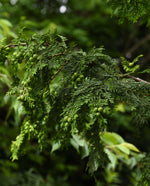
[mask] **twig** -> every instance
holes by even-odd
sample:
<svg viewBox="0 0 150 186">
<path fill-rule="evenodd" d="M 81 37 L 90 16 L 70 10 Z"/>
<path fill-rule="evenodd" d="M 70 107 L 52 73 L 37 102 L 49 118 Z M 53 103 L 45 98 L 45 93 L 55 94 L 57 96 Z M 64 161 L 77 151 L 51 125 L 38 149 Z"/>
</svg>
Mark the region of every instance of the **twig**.
<svg viewBox="0 0 150 186">
<path fill-rule="evenodd" d="M 146 84 L 149 84 L 150 86 L 150 82 L 144 80 L 140 78 L 129 75 L 124 75 L 124 77 L 131 78 L 138 82 L 142 82 Z"/>
<path fill-rule="evenodd" d="M 48 82 L 49 83 L 55 78 L 57 74 L 59 74 L 63 69 L 69 62 L 69 60 L 67 60 L 58 70 L 51 78 Z"/>
<path fill-rule="evenodd" d="M 22 46 L 26 46 L 28 44 L 26 43 L 21 43 L 19 44 L 11 44 L 4 47 L 7 48 L 9 47 L 10 48 L 16 47 L 21 45 Z"/>
<path fill-rule="evenodd" d="M 50 59 L 57 56 L 64 55 L 64 53 L 58 53 L 52 56 L 48 57 L 48 59 Z"/>
<path fill-rule="evenodd" d="M 53 57 L 61 55 L 64 55 L 64 53 L 58 53 L 53 56 Z"/>
</svg>

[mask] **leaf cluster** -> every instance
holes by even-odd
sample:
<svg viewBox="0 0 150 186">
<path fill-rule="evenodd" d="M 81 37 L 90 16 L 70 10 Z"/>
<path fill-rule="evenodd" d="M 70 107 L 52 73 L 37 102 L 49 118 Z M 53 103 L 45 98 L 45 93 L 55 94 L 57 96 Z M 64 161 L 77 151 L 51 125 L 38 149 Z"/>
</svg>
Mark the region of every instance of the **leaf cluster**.
<svg viewBox="0 0 150 186">
<path fill-rule="evenodd" d="M 149 85 L 142 82 L 137 82 L 131 78 L 127 78 L 121 74 L 114 59 L 104 53 L 103 48 L 93 48 L 87 53 L 81 50 L 77 50 L 71 45 L 66 45 L 66 38 L 56 34 L 47 33 L 42 35 L 34 35 L 27 40 L 23 35 L 13 41 L 13 43 L 0 49 L 1 54 L 5 47 L 7 53 L 4 58 L 1 58 L 1 64 L 9 66 L 12 77 L 12 84 L 10 89 L 7 94 L 10 95 L 15 95 L 24 108 L 25 117 L 21 126 L 20 133 L 12 144 L 11 148 L 12 154 L 12 159 L 16 160 L 27 140 L 33 141 L 37 140 L 41 149 L 51 146 L 51 152 L 61 148 L 69 148 L 71 143 L 79 153 L 80 152 L 83 158 L 89 156 L 89 160 L 87 165 L 91 174 L 101 166 L 106 166 L 108 160 L 105 149 L 105 140 L 102 140 L 101 133 L 109 130 L 109 125 L 117 104 L 122 103 L 128 106 L 133 122 L 137 124 L 137 128 L 141 124 L 145 124 L 149 119 L 150 114 L 149 103 L 150 99 L 149 96 Z M 117 144 L 116 148 L 125 154 L 129 154 L 130 150 L 138 151 L 135 147 L 128 143 L 122 141 L 121 144 Z"/>
<path fill-rule="evenodd" d="M 139 19 L 140 18 L 144 16 L 144 15 L 148 13 L 149 9 L 149 1 L 147 0 L 119 0 L 121 1 L 117 0 L 108 0 L 108 1 L 112 6 L 114 10 L 113 14 L 118 16 L 120 18 L 120 22 L 123 23 L 126 19 L 131 22 L 134 23 L 138 21 Z"/>
</svg>

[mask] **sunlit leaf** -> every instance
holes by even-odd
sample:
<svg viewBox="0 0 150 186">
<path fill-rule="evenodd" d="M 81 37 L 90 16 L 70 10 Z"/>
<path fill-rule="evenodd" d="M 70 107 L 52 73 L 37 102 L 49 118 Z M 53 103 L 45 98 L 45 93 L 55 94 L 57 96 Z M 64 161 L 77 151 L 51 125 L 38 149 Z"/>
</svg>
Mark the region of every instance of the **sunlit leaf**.
<svg viewBox="0 0 150 186">
<path fill-rule="evenodd" d="M 120 144 L 123 146 L 131 150 L 136 152 L 140 152 L 138 148 L 135 146 L 133 144 L 124 142 L 125 143 Z"/>
<path fill-rule="evenodd" d="M 119 144 L 124 142 L 123 138 L 119 135 L 117 133 L 105 132 L 101 134 L 101 139 L 108 145 L 114 145 Z"/>
<path fill-rule="evenodd" d="M 119 145 L 117 145 L 116 148 L 117 148 L 124 153 L 129 155 L 130 151 L 129 149 L 121 144 Z"/>
<path fill-rule="evenodd" d="M 57 150 L 61 147 L 61 143 L 59 142 L 54 142 L 52 145 L 51 153 L 52 153 Z"/>
</svg>

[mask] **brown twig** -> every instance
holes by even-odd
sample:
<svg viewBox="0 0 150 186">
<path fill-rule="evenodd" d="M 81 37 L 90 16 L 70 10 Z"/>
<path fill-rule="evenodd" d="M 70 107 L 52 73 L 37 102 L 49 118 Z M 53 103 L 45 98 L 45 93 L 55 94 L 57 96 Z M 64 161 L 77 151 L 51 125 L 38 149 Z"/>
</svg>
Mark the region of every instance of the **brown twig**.
<svg viewBox="0 0 150 186">
<path fill-rule="evenodd" d="M 51 78 L 48 82 L 48 85 L 56 76 L 56 75 L 60 73 L 63 69 L 69 62 L 69 60 L 67 60 L 58 70 Z"/>
<path fill-rule="evenodd" d="M 26 46 L 28 44 L 26 43 L 21 43 L 19 44 L 11 44 L 4 47 L 7 48 L 9 47 L 10 48 L 16 47 L 21 45 L 22 46 Z"/>
<path fill-rule="evenodd" d="M 144 80 L 140 78 L 129 75 L 122 75 L 125 77 L 133 79 L 138 82 L 144 82 L 142 83 L 149 84 L 150 86 L 150 82 Z"/>
<path fill-rule="evenodd" d="M 48 59 L 50 59 L 57 56 L 64 55 L 64 53 L 56 53 L 58 54 L 54 54 L 53 56 L 48 57 Z"/>
</svg>

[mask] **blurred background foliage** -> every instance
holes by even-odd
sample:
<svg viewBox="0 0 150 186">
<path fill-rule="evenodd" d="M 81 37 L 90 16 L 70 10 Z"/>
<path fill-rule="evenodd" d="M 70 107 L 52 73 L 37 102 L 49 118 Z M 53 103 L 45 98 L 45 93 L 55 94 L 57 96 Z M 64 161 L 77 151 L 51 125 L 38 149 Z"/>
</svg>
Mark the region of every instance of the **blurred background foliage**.
<svg viewBox="0 0 150 186">
<path fill-rule="evenodd" d="M 84 0 L 80 1 L 74 0 L 0 0 L 0 43 L 9 44 L 13 38 L 16 38 L 23 29 L 26 37 L 29 37 L 36 32 L 43 33 L 47 31 L 56 32 L 67 37 L 69 43 L 74 42 L 77 48 L 83 48 L 86 52 L 92 47 L 97 47 L 104 46 L 108 54 L 120 61 L 120 56 L 124 56 L 130 60 L 134 59 L 138 54 L 143 54 L 143 57 L 137 62 L 142 69 L 149 68 L 150 53 L 149 55 L 150 35 L 149 29 L 150 23 L 150 17 L 149 12 L 145 10 L 142 14 L 143 18 L 133 24 L 125 19 L 121 25 L 118 16 L 118 9 L 108 4 L 103 0 Z M 73 147 L 68 150 L 63 152 L 59 150 L 50 155 L 50 151 L 45 149 L 42 153 L 38 150 L 36 142 L 26 144 L 26 153 L 22 153 L 22 157 L 17 161 L 14 162 L 10 161 L 10 148 L 11 142 L 19 132 L 19 126 L 25 114 L 21 104 L 15 98 L 6 94 L 11 84 L 11 75 L 9 71 L 9 65 L 5 63 L 5 67 L 0 66 L 0 155 L 0 186 L 28 186 L 32 185 L 41 186 L 64 186 L 96 185 L 100 186 L 135 185 L 141 170 L 136 170 L 136 163 L 142 158 L 140 155 L 131 159 L 124 158 L 123 161 L 111 159 L 111 166 L 106 167 L 104 171 L 98 170 L 94 177 L 90 177 L 86 171 L 86 167 L 87 159 L 81 160 L 79 155 Z M 150 129 L 141 127 L 141 131 L 137 131 L 135 126 L 132 125 L 132 120 L 129 109 L 124 105 L 119 104 L 113 114 L 113 119 L 109 125 L 109 130 L 117 133 L 122 136 L 125 140 L 137 146 L 142 152 L 146 152 L 150 151 L 149 143 L 150 139 Z M 149 76 L 140 75 L 143 79 L 149 80 Z M 115 16 L 111 16 L 113 11 L 115 11 Z M 147 6 L 148 8 L 149 2 L 145 0 Z M 112 164 L 116 169 L 112 168 Z"/>
</svg>

